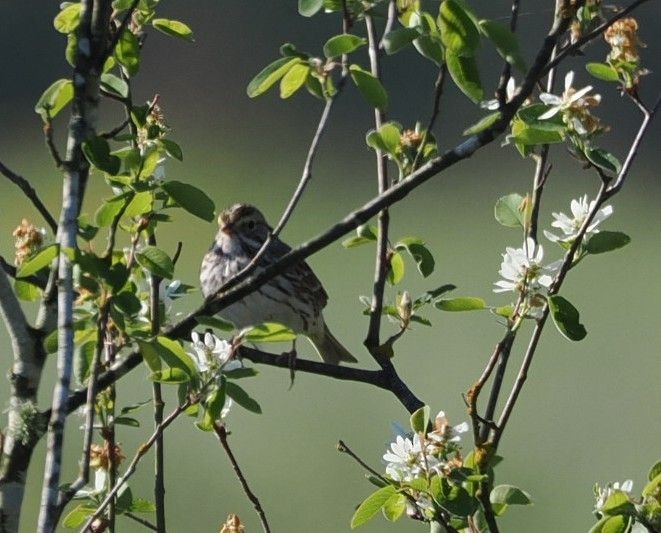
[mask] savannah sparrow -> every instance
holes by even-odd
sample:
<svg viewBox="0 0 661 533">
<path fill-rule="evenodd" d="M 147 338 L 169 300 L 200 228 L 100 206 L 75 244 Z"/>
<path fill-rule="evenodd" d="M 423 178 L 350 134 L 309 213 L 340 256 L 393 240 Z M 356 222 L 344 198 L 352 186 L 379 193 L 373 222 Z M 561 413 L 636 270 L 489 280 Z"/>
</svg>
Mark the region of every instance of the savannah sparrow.
<svg viewBox="0 0 661 533">
<path fill-rule="evenodd" d="M 257 325 L 264 322 L 276 322 L 286 326 L 295 332 L 307 336 L 324 362 L 334 364 L 357 361 L 331 333 L 324 321 L 322 310 L 327 304 L 328 296 L 317 277 L 304 261 L 287 270 L 238 302 L 231 304 L 219 313 L 221 317 L 230 321 L 238 328 Z M 252 205 L 236 204 L 221 213 L 218 220 L 220 228 L 210 249 L 203 259 L 200 275 L 201 288 L 205 299 L 217 293 L 223 284 L 243 269 L 257 253 L 272 230 L 259 210 Z M 261 260 L 264 264 L 271 264 L 291 250 L 289 246 L 274 237 Z"/>
</svg>

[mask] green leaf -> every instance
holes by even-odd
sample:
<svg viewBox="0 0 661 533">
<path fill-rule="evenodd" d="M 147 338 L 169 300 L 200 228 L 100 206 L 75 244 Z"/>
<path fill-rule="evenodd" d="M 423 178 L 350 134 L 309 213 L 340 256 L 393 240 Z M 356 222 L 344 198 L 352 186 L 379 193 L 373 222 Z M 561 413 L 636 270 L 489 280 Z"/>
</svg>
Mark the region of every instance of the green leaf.
<svg viewBox="0 0 661 533">
<path fill-rule="evenodd" d="M 164 251 L 154 246 L 147 246 L 136 253 L 136 259 L 138 264 L 153 274 L 161 278 L 172 279 L 174 272 L 174 265 L 171 259 Z"/>
<path fill-rule="evenodd" d="M 179 38 L 191 42 L 195 42 L 193 32 L 189 26 L 184 23 L 177 20 L 174 20 L 162 18 L 152 19 L 152 26 L 156 29 L 167 35 Z"/>
<path fill-rule="evenodd" d="M 149 376 L 150 381 L 169 384 L 177 384 L 189 382 L 191 377 L 187 372 L 179 368 L 173 367 L 169 367 L 162 370 L 154 372 Z"/>
<path fill-rule="evenodd" d="M 90 516 L 96 511 L 96 507 L 89 504 L 81 504 L 74 508 L 63 520 L 62 525 L 66 528 L 75 529 L 83 525 Z"/>
<path fill-rule="evenodd" d="M 588 334 L 585 328 L 579 321 L 579 312 L 568 300 L 558 295 L 549 296 L 548 302 L 551 315 L 556 326 L 563 336 L 574 341 L 580 341 Z"/>
<path fill-rule="evenodd" d="M 356 247 L 365 244 L 373 242 L 373 239 L 368 238 L 364 237 L 356 236 L 355 237 L 351 237 L 342 241 L 342 246 L 347 249 Z"/>
<path fill-rule="evenodd" d="M 413 42 L 416 49 L 422 56 L 430 60 L 439 67 L 443 64 L 445 56 L 442 44 L 439 36 L 434 33 L 426 35 L 421 35 Z"/>
<path fill-rule="evenodd" d="M 235 329 L 232 323 L 214 316 L 215 317 L 207 316 L 196 316 L 195 319 L 198 324 L 209 327 L 218 329 L 222 331 L 231 331 Z"/>
<path fill-rule="evenodd" d="M 407 499 L 404 494 L 398 493 L 390 497 L 386 502 L 382 508 L 383 513 L 386 519 L 392 522 L 396 521 L 402 516 L 406 509 Z"/>
<path fill-rule="evenodd" d="M 501 112 L 497 111 L 484 117 L 479 121 L 475 124 L 463 131 L 463 135 L 467 136 L 476 134 L 481 132 L 489 128 L 495 124 L 501 117 Z"/>
<path fill-rule="evenodd" d="M 24 301 L 34 301 L 38 300 L 41 296 L 42 292 L 40 288 L 26 281 L 20 279 L 14 280 L 14 290 L 18 298 Z"/>
<path fill-rule="evenodd" d="M 130 217 L 143 215 L 153 210 L 154 197 L 151 191 L 144 191 L 135 194 L 128 204 L 124 212 L 124 216 Z"/>
<path fill-rule="evenodd" d="M 368 43 L 366 39 L 352 34 L 341 34 L 330 38 L 323 46 L 324 55 L 328 58 L 338 57 L 344 54 L 348 54 L 363 46 Z"/>
<path fill-rule="evenodd" d="M 251 397 L 248 394 L 244 389 L 232 382 L 226 382 L 226 394 L 242 407 L 249 411 L 260 415 L 262 412 L 260 405 Z"/>
<path fill-rule="evenodd" d="M 38 252 L 27 261 L 21 265 L 17 272 L 16 276 L 19 278 L 31 276 L 37 273 L 43 269 L 49 266 L 58 255 L 59 251 L 59 244 L 52 244 L 46 247 L 45 247 Z"/>
<path fill-rule="evenodd" d="M 140 301 L 133 292 L 128 291 L 123 291 L 113 297 L 112 302 L 117 308 L 128 316 L 133 316 L 140 312 L 142 306 Z"/>
<path fill-rule="evenodd" d="M 157 372 L 161 370 L 162 366 L 161 359 L 157 348 L 154 342 L 141 341 L 137 341 L 143 359 L 148 367 L 153 372 Z M 55 340 L 57 343 L 57 338 Z"/>
<path fill-rule="evenodd" d="M 440 6 L 438 23 L 441 34 L 442 41 L 446 48 L 448 53 L 452 51 L 455 55 L 466 56 L 472 56 L 478 47 L 480 39 L 478 29 L 471 18 L 466 12 L 461 4 L 453 0 L 444 0 Z"/>
<path fill-rule="evenodd" d="M 508 26 L 502 23 L 490 20 L 480 20 L 479 25 L 480 29 L 485 36 L 494 44 L 498 53 L 509 63 L 518 69 L 522 74 L 527 72 L 526 64 L 521 54 L 518 41 L 515 35 Z"/>
<path fill-rule="evenodd" d="M 81 3 L 77 2 L 67 6 L 56 15 L 53 21 L 54 28 L 61 33 L 68 34 L 74 32 L 80 23 Z"/>
<path fill-rule="evenodd" d="M 434 271 L 435 265 L 435 261 L 430 251 L 421 239 L 414 237 L 408 237 L 400 240 L 394 247 L 398 250 L 406 250 L 416 263 L 418 270 L 422 276 L 426 278 Z"/>
<path fill-rule="evenodd" d="M 268 65 L 251 80 L 247 88 L 247 93 L 249 97 L 253 98 L 264 93 L 278 81 L 295 65 L 302 63 L 301 59 L 297 57 L 283 57 Z"/>
<path fill-rule="evenodd" d="M 148 513 L 152 513 L 156 511 L 156 507 L 155 504 L 147 500 L 140 498 L 135 498 L 132 502 L 130 507 L 128 510 L 131 512 Z"/>
<path fill-rule="evenodd" d="M 122 34 L 116 46 L 115 53 L 117 60 L 121 65 L 125 67 L 130 76 L 135 76 L 139 70 L 140 58 L 140 49 L 138 39 L 132 32 L 127 29 Z"/>
<path fill-rule="evenodd" d="M 446 54 L 446 61 L 448 70 L 457 87 L 470 99 L 474 102 L 478 103 L 483 100 L 484 92 L 481 83 L 478 68 L 475 59 L 471 56 L 462 56 L 448 50 Z"/>
<path fill-rule="evenodd" d="M 446 479 L 440 479 L 440 483 L 436 482 L 432 484 L 432 493 L 437 501 L 445 508 L 453 514 L 459 516 L 468 516 L 474 513 L 478 506 L 477 500 L 472 497 L 465 488 L 459 485 L 450 484 Z M 435 478 L 440 478 L 436 476 L 432 480 L 433 483 Z M 438 484 L 438 488 L 434 486 Z"/>
<path fill-rule="evenodd" d="M 586 70 L 594 77 L 605 81 L 612 82 L 616 82 L 620 81 L 618 72 L 609 65 L 608 64 L 592 62 L 585 65 Z"/>
<path fill-rule="evenodd" d="M 620 490 L 616 490 L 609 496 L 600 511 L 605 514 L 610 515 L 628 514 L 634 512 L 634 505 L 630 500 L 628 494 Z"/>
<path fill-rule="evenodd" d="M 98 227 L 106 227 L 111 225 L 116 217 L 121 213 L 127 203 L 131 199 L 131 195 L 124 194 L 109 199 L 95 212 L 95 221 Z"/>
<path fill-rule="evenodd" d="M 280 84 L 280 97 L 284 99 L 288 98 L 298 91 L 305 83 L 310 72 L 310 67 L 306 64 L 295 64 L 282 78 Z"/>
<path fill-rule="evenodd" d="M 74 92 L 72 81 L 67 79 L 59 79 L 52 84 L 44 91 L 35 105 L 34 111 L 41 116 L 43 121 L 47 121 L 49 113 L 52 119 L 67 105 L 72 101 Z"/>
<path fill-rule="evenodd" d="M 386 91 L 380 81 L 369 72 L 354 64 L 350 66 L 350 74 L 353 81 L 367 102 L 374 107 L 385 110 L 388 104 L 388 96 Z"/>
<path fill-rule="evenodd" d="M 311 17 L 317 13 L 323 7 L 324 1 L 322 0 L 298 0 L 298 10 L 299 14 L 305 17 Z"/>
<path fill-rule="evenodd" d="M 413 412 L 410 417 L 410 427 L 414 433 L 426 433 L 430 420 L 430 407 L 426 405 Z"/>
<path fill-rule="evenodd" d="M 140 427 L 140 423 L 137 419 L 130 417 L 123 416 L 119 416 L 114 419 L 114 423 L 131 427 Z"/>
<path fill-rule="evenodd" d="M 534 126 L 527 125 L 521 121 L 515 119 L 512 124 L 512 138 L 515 143 L 525 145 L 536 145 L 560 143 L 564 141 L 564 136 L 562 132 L 552 128 L 545 127 L 540 123 Z"/>
<path fill-rule="evenodd" d="M 394 54 L 409 45 L 420 36 L 419 31 L 415 28 L 402 27 L 391 31 L 383 37 L 383 42 L 385 50 L 388 55 Z"/>
<path fill-rule="evenodd" d="M 178 205 L 190 213 L 206 221 L 212 221 L 215 217 L 215 207 L 214 203 L 203 191 L 192 185 L 178 181 L 172 180 L 162 184 L 162 187 L 167 193 Z"/>
<path fill-rule="evenodd" d="M 607 231 L 600 231 L 599 233 L 593 234 L 585 244 L 584 248 L 587 253 L 594 254 L 606 253 L 623 247 L 630 243 L 631 239 L 629 236 L 621 232 Z"/>
<path fill-rule="evenodd" d="M 354 529 L 364 524 L 374 517 L 384 506 L 389 499 L 396 494 L 396 489 L 391 485 L 387 485 L 387 486 L 379 489 L 366 498 L 360 505 L 355 512 L 351 520 L 351 528 Z"/>
<path fill-rule="evenodd" d="M 512 193 L 498 199 L 495 205 L 494 212 L 495 219 L 502 225 L 508 227 L 524 227 L 525 223 L 525 198 L 517 193 Z"/>
<path fill-rule="evenodd" d="M 204 413 L 201 421 L 196 424 L 198 428 L 204 431 L 212 431 L 214 426 L 214 422 L 220 418 L 221 412 L 224 406 L 226 397 L 226 382 L 223 380 L 220 387 L 214 390 L 207 396 Z"/>
<path fill-rule="evenodd" d="M 651 481 L 658 477 L 657 476 L 661 475 L 661 460 L 659 460 L 652 466 L 648 474 L 648 480 Z"/>
<path fill-rule="evenodd" d="M 98 169 L 109 174 L 114 175 L 118 174 L 121 166 L 121 160 L 116 156 L 110 154 L 110 148 L 107 140 L 102 137 L 97 136 L 89 139 L 82 144 L 82 151 L 89 162 Z"/>
<path fill-rule="evenodd" d="M 466 311 L 483 310 L 488 307 L 486 303 L 483 299 L 475 297 L 457 297 L 459 298 L 447 299 L 443 299 L 434 303 L 435 307 L 444 311 L 457 312 Z"/>
<path fill-rule="evenodd" d="M 618 515 L 616 516 L 604 516 L 590 529 L 589 533 L 626 533 L 629 529 L 630 518 L 622 515 Z"/>
<path fill-rule="evenodd" d="M 154 346 L 157 350 L 160 358 L 164 361 L 171 367 L 181 369 L 192 377 L 198 373 L 197 368 L 190 355 L 186 353 L 182 346 L 176 341 L 164 336 L 157 336 L 154 340 Z"/>
<path fill-rule="evenodd" d="M 228 379 L 241 379 L 258 375 L 258 371 L 254 368 L 248 367 L 243 367 L 227 371 L 223 373 Z"/>
<path fill-rule="evenodd" d="M 642 493 L 643 497 L 653 496 L 657 491 L 661 485 L 661 471 L 647 483 L 643 489 Z M 652 475 L 653 471 L 650 471 L 649 475 Z M 658 463 L 654 466 L 658 467 Z"/>
<path fill-rule="evenodd" d="M 391 122 L 383 124 L 378 130 L 371 130 L 366 137 L 366 143 L 371 147 L 377 150 L 380 150 L 389 154 L 395 158 L 400 147 L 401 133 L 401 126 Z"/>
<path fill-rule="evenodd" d="M 598 167 L 608 171 L 616 175 L 621 171 L 621 164 L 617 158 L 612 154 L 605 150 L 600 148 L 589 148 L 584 151 L 584 153 L 588 160 Z"/>
<path fill-rule="evenodd" d="M 504 484 L 494 487 L 490 494 L 490 502 L 493 504 L 520 505 L 528 505 L 532 503 L 529 494 L 515 486 Z"/>
<path fill-rule="evenodd" d="M 121 98 L 127 98 L 129 90 L 128 84 L 120 78 L 110 73 L 102 73 L 100 81 L 100 87 L 107 92 Z"/>
<path fill-rule="evenodd" d="M 160 141 L 167 154 L 176 159 L 183 162 L 183 154 L 180 146 L 175 142 L 171 140 L 167 139 L 160 139 Z"/>
<path fill-rule="evenodd" d="M 253 342 L 265 343 L 270 342 L 285 342 L 294 340 L 296 337 L 296 333 L 289 328 L 281 324 L 272 322 L 266 322 L 249 329 L 243 336 L 247 340 Z"/>
<path fill-rule="evenodd" d="M 76 351 L 74 358 L 74 373 L 78 382 L 83 385 L 89 377 L 91 368 L 97 345 L 97 340 L 90 340 L 83 343 Z"/>
<path fill-rule="evenodd" d="M 393 252 L 391 256 L 390 255 L 389 267 L 387 275 L 387 281 L 392 285 L 396 285 L 401 282 L 404 276 L 405 270 L 405 265 L 401 254 L 397 252 Z"/>
</svg>

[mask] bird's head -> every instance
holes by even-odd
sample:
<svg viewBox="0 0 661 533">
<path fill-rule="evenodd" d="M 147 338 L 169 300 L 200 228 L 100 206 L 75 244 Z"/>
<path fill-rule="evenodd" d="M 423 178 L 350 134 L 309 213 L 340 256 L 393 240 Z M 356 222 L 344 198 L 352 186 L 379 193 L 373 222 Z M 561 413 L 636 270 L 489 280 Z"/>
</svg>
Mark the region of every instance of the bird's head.
<svg viewBox="0 0 661 533">
<path fill-rule="evenodd" d="M 218 218 L 219 230 L 219 237 L 226 236 L 230 238 L 237 236 L 244 238 L 261 241 L 263 242 L 267 237 L 271 229 L 261 212 L 254 206 L 246 204 L 235 204 L 221 212 Z"/>
</svg>

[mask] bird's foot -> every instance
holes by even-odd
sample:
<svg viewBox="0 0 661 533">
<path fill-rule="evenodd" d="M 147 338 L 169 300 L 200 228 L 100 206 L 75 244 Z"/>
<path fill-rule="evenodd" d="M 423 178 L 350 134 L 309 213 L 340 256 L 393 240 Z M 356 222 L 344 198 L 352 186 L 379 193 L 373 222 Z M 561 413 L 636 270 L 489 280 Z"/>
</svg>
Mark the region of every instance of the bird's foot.
<svg viewBox="0 0 661 533">
<path fill-rule="evenodd" d="M 288 358 L 288 364 L 290 376 L 290 384 L 288 390 L 292 390 L 295 380 L 296 362 L 297 355 L 295 339 L 292 343 L 292 350 L 286 354 Z"/>
</svg>

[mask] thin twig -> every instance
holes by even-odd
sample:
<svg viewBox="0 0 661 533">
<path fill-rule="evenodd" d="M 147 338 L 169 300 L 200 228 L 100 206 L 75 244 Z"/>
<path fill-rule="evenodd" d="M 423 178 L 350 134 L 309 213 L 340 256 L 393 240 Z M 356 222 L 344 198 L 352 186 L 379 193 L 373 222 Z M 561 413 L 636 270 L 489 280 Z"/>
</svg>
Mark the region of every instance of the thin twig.
<svg viewBox="0 0 661 533">
<path fill-rule="evenodd" d="M 158 531 L 162 533 L 166 532 L 165 511 L 164 451 L 164 441 L 163 434 L 161 433 L 156 437 L 156 442 L 154 464 L 155 471 L 154 482 L 154 493 L 156 509 L 156 526 Z M 150 278 L 150 320 L 151 336 L 157 336 L 160 330 L 160 299 L 159 290 L 161 278 L 151 273 Z M 156 381 L 152 383 L 152 392 L 155 428 L 159 428 L 163 421 L 164 404 L 161 387 L 161 384 Z M 148 239 L 149 246 L 156 246 L 156 240 L 153 232 Z"/>
<path fill-rule="evenodd" d="M 585 34 L 572 44 L 566 46 L 556 55 L 548 63 L 542 70 L 542 76 L 550 70 L 556 66 L 568 56 L 573 54 L 586 44 L 594 40 L 598 37 L 618 20 L 624 17 L 642 5 L 651 0 L 637 0 L 603 23 L 598 26 L 593 30 Z"/>
<path fill-rule="evenodd" d="M 389 483 L 381 474 L 371 467 L 366 463 L 356 454 L 341 440 L 339 440 L 336 447 L 339 452 L 344 453 L 348 455 L 358 463 L 361 467 L 380 480 L 386 483 Z"/>
<path fill-rule="evenodd" d="M 387 16 L 386 23 L 383 31 L 381 40 L 379 42 L 379 49 L 385 49 L 385 39 L 388 34 L 392 29 L 394 24 L 397 19 L 398 12 L 397 8 L 397 4 L 396 0 L 390 0 L 388 7 L 388 11 Z"/>
<path fill-rule="evenodd" d="M 129 125 L 129 119 L 125 119 L 123 122 L 111 130 L 99 134 L 99 136 L 108 139 L 112 139 L 116 137 L 120 133 Z"/>
<path fill-rule="evenodd" d="M 94 521 L 99 518 L 114 497 L 131 476 L 135 473 L 137 466 L 140 461 L 153 445 L 160 434 L 183 412 L 192 404 L 187 400 L 168 415 L 163 421 L 155 430 L 147 441 L 138 448 L 134 457 L 128 466 L 123 476 L 120 477 L 96 510 L 90 517 L 86 523 L 80 531 L 82 533 L 87 532 Z"/>
<path fill-rule="evenodd" d="M 157 527 L 153 524 L 147 520 L 132 513 L 128 512 L 124 512 L 122 516 L 124 516 L 133 520 L 147 528 L 154 531 L 158 531 Z"/>
<path fill-rule="evenodd" d="M 93 435 L 95 412 L 95 404 L 97 392 L 97 382 L 100 370 L 101 356 L 104 350 L 104 341 L 106 337 L 106 331 L 108 316 L 108 308 L 109 302 L 104 302 L 99 309 L 99 317 L 97 323 L 97 330 L 98 334 L 96 347 L 91 364 L 91 370 L 88 382 L 85 410 L 85 419 L 82 456 L 80 463 L 80 472 L 78 478 L 65 490 L 60 492 L 60 497 L 58 503 L 60 516 L 66 506 L 80 489 L 84 487 L 89 481 L 90 473 L 90 457 Z"/>
<path fill-rule="evenodd" d="M 57 233 L 57 223 L 39 197 L 37 193 L 28 180 L 14 172 L 0 162 L 0 173 L 1 173 L 22 190 L 25 195 L 32 203 L 37 210 L 42 216 L 51 229 L 53 233 Z"/>
<path fill-rule="evenodd" d="M 434 126 L 438 118 L 440 111 L 440 102 L 443 92 L 447 71 L 447 67 L 445 63 L 443 63 L 440 68 L 434 86 L 434 93 L 432 109 L 422 140 L 418 149 L 412 166 L 412 170 L 416 170 L 422 157 L 425 145 Z"/>
<path fill-rule="evenodd" d="M 108 54 L 112 54 L 124 30 L 126 29 L 139 2 L 139 0 L 133 0 L 132 4 L 129 7 L 120 23 L 115 30 L 114 34 L 113 34 L 106 53 Z"/>
<path fill-rule="evenodd" d="M 60 155 L 55 143 L 53 136 L 53 131 L 52 120 L 50 114 L 47 108 L 46 113 L 46 119 L 45 123 L 43 127 L 44 138 L 50 154 L 54 162 L 57 169 L 63 168 L 63 162 Z"/>
<path fill-rule="evenodd" d="M 264 533 L 270 533 L 270 529 L 266 515 L 260 503 L 258 498 L 250 488 L 244 475 L 229 445 L 227 438 L 227 432 L 225 426 L 222 422 L 214 421 L 214 430 L 229 460 L 246 496 L 251 502 L 260 520 Z"/>
<path fill-rule="evenodd" d="M 388 242 L 389 214 L 385 207 L 378 214 L 377 225 L 378 229 L 373 288 L 368 329 L 364 344 L 379 364 L 383 367 L 386 359 L 378 349 L 380 345 L 380 330 L 382 318 L 383 301 L 386 278 L 389 267 L 389 247 Z M 379 51 L 373 19 L 371 15 L 366 14 L 365 19 L 368 41 L 368 51 L 372 76 L 379 80 L 381 74 L 380 70 Z M 376 149 L 377 181 L 379 194 L 384 194 L 389 187 L 387 168 L 387 156 L 381 149 Z M 379 130 L 386 120 L 385 113 L 379 108 L 375 106 L 374 111 L 375 130 Z"/>
<path fill-rule="evenodd" d="M 576 253 L 592 221 L 605 201 L 606 201 L 619 191 L 627 176 L 640 145 L 661 102 L 661 98 L 655 105 L 652 110 L 645 113 L 643 120 L 629 150 L 627 157 L 612 187 L 608 187 L 606 183 L 602 183 L 594 205 L 582 224 L 572 245 L 566 253 L 561 266 L 549 290 L 549 295 L 554 295 L 558 293 L 566 276 L 573 264 Z M 517 400 L 526 380 L 545 323 L 549 312 L 548 304 L 546 304 L 534 330 L 518 374 L 498 423 L 498 430 L 494 432 L 493 443 L 494 449 L 498 446 Z"/>
<path fill-rule="evenodd" d="M 505 59 L 497 90 L 496 88 L 496 99 L 501 107 L 506 103 L 507 95 L 506 90 L 507 84 L 511 76 L 511 63 Z M 513 34 L 516 30 L 519 10 L 519 0 L 512 0 L 511 6 L 510 29 Z"/>
</svg>

